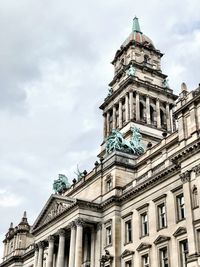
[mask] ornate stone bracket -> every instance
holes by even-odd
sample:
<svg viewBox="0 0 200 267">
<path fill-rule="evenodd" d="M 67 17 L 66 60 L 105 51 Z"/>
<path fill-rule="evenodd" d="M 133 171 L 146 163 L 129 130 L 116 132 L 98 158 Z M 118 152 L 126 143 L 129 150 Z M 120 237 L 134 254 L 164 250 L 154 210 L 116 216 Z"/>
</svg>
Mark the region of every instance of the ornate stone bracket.
<svg viewBox="0 0 200 267">
<path fill-rule="evenodd" d="M 112 263 L 113 259 L 113 256 L 111 256 L 109 251 L 107 250 L 105 250 L 105 255 L 102 255 L 101 259 L 100 260 L 100 266 L 103 267 L 105 266 L 105 263 L 110 262 L 108 263 Z"/>
</svg>

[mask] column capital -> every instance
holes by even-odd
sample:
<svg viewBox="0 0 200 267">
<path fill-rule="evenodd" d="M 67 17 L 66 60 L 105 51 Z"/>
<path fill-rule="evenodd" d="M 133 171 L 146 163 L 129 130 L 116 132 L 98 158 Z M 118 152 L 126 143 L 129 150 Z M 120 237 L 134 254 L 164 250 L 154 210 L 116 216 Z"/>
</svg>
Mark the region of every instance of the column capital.
<svg viewBox="0 0 200 267">
<path fill-rule="evenodd" d="M 70 227 L 68 228 L 72 228 L 71 229 L 76 227 L 76 225 L 75 221 L 71 221 L 73 222 L 70 222 L 68 226 Z"/>
<path fill-rule="evenodd" d="M 190 181 L 191 177 L 191 171 L 187 171 L 181 174 L 180 175 L 180 176 L 182 183 L 185 183 Z"/>
<path fill-rule="evenodd" d="M 42 248 L 46 247 L 45 246 L 45 242 L 43 241 L 41 241 L 37 243 L 39 249 Z"/>
<path fill-rule="evenodd" d="M 49 237 L 48 235 L 48 241 L 50 242 L 54 242 L 55 240 L 55 236 L 54 235 L 50 235 Z"/>
<path fill-rule="evenodd" d="M 192 170 L 197 174 L 195 175 L 200 174 L 200 164 L 197 165 L 192 168 Z"/>
<path fill-rule="evenodd" d="M 35 243 L 34 246 L 34 250 L 37 251 L 39 250 L 39 248 L 38 244 Z"/>
<path fill-rule="evenodd" d="M 78 227 L 79 226 L 83 227 L 85 223 L 83 219 L 81 218 L 77 218 L 75 221 L 76 226 Z"/>
<path fill-rule="evenodd" d="M 102 223 L 100 222 L 99 221 L 96 225 L 96 229 L 97 231 L 102 229 Z"/>
<path fill-rule="evenodd" d="M 66 232 L 63 228 L 62 228 L 58 230 L 58 235 L 61 236 L 65 236 Z"/>
</svg>

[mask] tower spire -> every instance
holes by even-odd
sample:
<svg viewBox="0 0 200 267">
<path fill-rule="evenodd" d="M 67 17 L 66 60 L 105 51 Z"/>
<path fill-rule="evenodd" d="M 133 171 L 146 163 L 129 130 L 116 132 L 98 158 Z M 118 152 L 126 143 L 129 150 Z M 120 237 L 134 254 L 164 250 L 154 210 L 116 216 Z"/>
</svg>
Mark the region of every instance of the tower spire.
<svg viewBox="0 0 200 267">
<path fill-rule="evenodd" d="M 133 20 L 132 30 L 133 32 L 137 32 L 142 33 L 140 27 L 138 18 L 135 16 Z"/>
</svg>

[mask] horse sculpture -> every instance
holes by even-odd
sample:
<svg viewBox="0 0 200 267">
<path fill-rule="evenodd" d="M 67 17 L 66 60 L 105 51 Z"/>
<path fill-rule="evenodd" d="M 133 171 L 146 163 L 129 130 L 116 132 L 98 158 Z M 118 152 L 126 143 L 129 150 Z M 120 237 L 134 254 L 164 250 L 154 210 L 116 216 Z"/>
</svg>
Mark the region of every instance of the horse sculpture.
<svg viewBox="0 0 200 267">
<path fill-rule="evenodd" d="M 106 140 L 106 150 L 107 154 L 109 154 L 114 151 L 116 150 L 121 151 L 128 153 L 130 153 L 136 155 L 140 155 L 144 153 L 144 147 L 142 143 L 141 142 L 142 137 L 138 128 L 134 127 L 132 128 L 131 129 L 132 133 L 132 137 L 130 141 L 129 141 L 125 139 L 120 131 L 116 129 L 113 129 L 110 135 Z"/>
</svg>

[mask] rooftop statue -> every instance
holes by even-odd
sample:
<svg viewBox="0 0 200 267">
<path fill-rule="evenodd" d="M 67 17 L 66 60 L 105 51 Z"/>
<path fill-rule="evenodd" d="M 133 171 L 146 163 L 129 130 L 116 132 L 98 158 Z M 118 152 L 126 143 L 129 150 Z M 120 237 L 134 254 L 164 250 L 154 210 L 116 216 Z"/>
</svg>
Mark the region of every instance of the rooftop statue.
<svg viewBox="0 0 200 267">
<path fill-rule="evenodd" d="M 77 172 L 74 173 L 77 175 L 77 181 L 79 181 L 85 176 L 84 173 L 85 172 L 81 172 L 78 167 L 78 164 L 77 167 Z"/>
<path fill-rule="evenodd" d="M 132 132 L 132 136 L 130 141 L 125 139 L 120 131 L 116 129 L 113 129 L 111 134 L 110 135 L 106 140 L 106 150 L 107 154 L 109 154 L 114 151 L 116 150 L 124 152 L 133 154 L 138 156 L 144 153 L 144 146 L 142 142 L 141 143 L 142 136 L 139 129 L 135 127 L 130 128 Z"/>
<path fill-rule="evenodd" d="M 108 97 L 112 95 L 113 94 L 113 90 L 114 89 L 110 88 L 108 90 Z"/>
<path fill-rule="evenodd" d="M 131 64 L 128 69 L 127 71 L 126 69 L 126 74 L 129 76 L 135 76 L 136 70 L 136 68 L 132 65 L 134 64 Z"/>
<path fill-rule="evenodd" d="M 169 80 L 168 79 L 164 79 L 164 82 L 163 80 L 162 84 L 164 88 L 169 88 Z"/>
<path fill-rule="evenodd" d="M 70 183 L 69 183 L 68 179 L 65 175 L 61 174 L 59 174 L 59 178 L 56 180 L 54 180 L 53 187 L 53 188 L 55 192 L 56 193 L 60 194 L 64 192 L 67 189 L 71 187 Z"/>
</svg>

